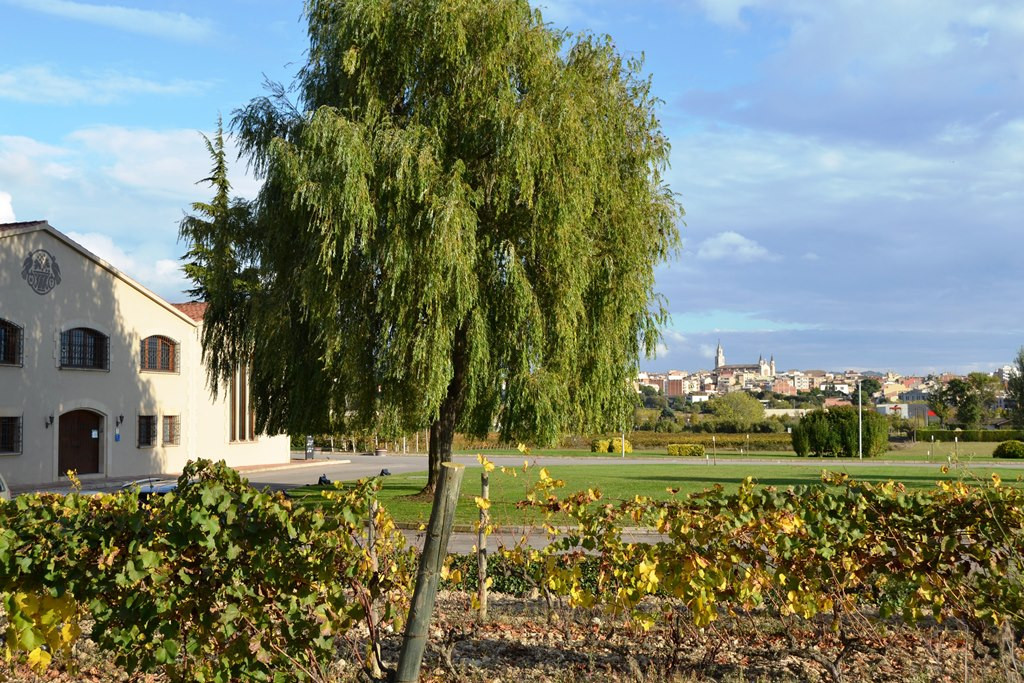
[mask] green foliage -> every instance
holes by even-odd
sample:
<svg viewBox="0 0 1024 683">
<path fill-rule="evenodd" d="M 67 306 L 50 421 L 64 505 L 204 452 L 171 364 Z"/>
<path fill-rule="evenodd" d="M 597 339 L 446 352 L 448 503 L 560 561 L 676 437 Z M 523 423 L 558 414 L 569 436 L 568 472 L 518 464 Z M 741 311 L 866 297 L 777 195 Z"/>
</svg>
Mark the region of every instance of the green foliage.
<svg viewBox="0 0 1024 683">
<path fill-rule="evenodd" d="M 39 652 L 57 652 L 73 643 L 81 619 L 92 620 L 91 639 L 128 672 L 161 672 L 171 681 L 285 680 L 306 680 L 335 656 L 335 636 L 364 621 L 374 635 L 383 624 L 399 625 L 413 570 L 411 553 L 403 551 L 404 541 L 386 515 L 377 517 L 377 569 L 369 559 L 365 521 L 376 484 L 366 483 L 333 494 L 335 506 L 329 516 L 316 509 L 295 509 L 282 495 L 254 490 L 222 463 L 198 462 L 186 466 L 176 491 L 140 504 L 136 491 L 96 496 L 39 494 L 19 496 L 15 503 L 0 506 L 0 592 L 8 613 L 7 652 L 26 652 L 30 662 L 49 663 Z M 378 601 L 388 606 L 380 623 L 368 623 L 365 606 Z"/>
<path fill-rule="evenodd" d="M 861 395 L 860 400 L 864 406 L 869 406 L 873 405 L 873 400 L 872 395 L 878 392 L 882 389 L 882 385 L 879 380 L 872 378 L 866 378 L 861 381 Z M 851 401 L 854 406 L 858 406 L 858 398 L 856 385 L 854 385 L 851 395 Z"/>
<path fill-rule="evenodd" d="M 977 429 L 982 422 L 994 416 L 996 408 L 996 392 L 999 387 L 998 379 L 984 373 L 975 372 L 970 374 L 965 378 L 953 378 L 937 395 L 934 402 L 941 402 L 956 412 L 956 421 L 970 429 Z"/>
<path fill-rule="evenodd" d="M 1010 458 L 1019 459 L 1024 458 L 1024 442 L 1017 440 L 1008 440 L 999 444 L 993 452 L 993 457 L 1000 458 Z"/>
<path fill-rule="evenodd" d="M 856 408 L 841 406 L 825 410 L 814 411 L 803 416 L 792 432 L 792 445 L 797 454 L 803 456 L 812 453 L 817 456 L 831 455 L 836 456 L 854 457 L 858 455 L 859 441 L 862 437 L 862 454 L 867 457 L 874 457 L 888 449 L 888 438 L 889 424 L 887 419 L 873 410 L 863 410 L 860 424 Z"/>
<path fill-rule="evenodd" d="M 953 442 L 955 438 L 960 442 L 1000 442 L 1010 440 L 1024 440 L 1024 430 L 988 430 L 984 429 L 968 430 L 949 430 L 930 429 L 926 430 L 917 430 L 916 437 L 918 441 L 927 441 L 933 439 L 938 442 Z"/>
<path fill-rule="evenodd" d="M 1007 382 L 1007 395 L 1013 402 L 1013 406 L 1010 412 L 1010 417 L 1015 428 L 1024 429 L 1024 347 L 1020 347 L 1015 357 L 1013 367 L 1013 372 Z"/>
<path fill-rule="evenodd" d="M 244 318 L 243 323 L 207 314 L 207 334 L 231 341 L 211 349 L 241 347 L 252 356 L 251 392 L 260 429 L 320 432 L 333 419 L 335 430 L 409 431 L 431 425 L 431 478 L 439 458 L 448 459 L 454 431 L 483 435 L 497 421 L 504 440 L 551 444 L 564 432 L 589 433 L 622 425 L 636 399 L 631 387 L 640 354 L 653 353 L 666 312 L 654 289 L 654 267 L 676 250 L 681 209 L 663 178 L 670 150 L 655 113 L 657 103 L 639 61 L 618 56 L 610 39 L 555 31 L 523 0 L 409 0 L 308 0 L 309 50 L 296 79 L 294 104 L 280 85 L 237 112 L 233 123 L 243 155 L 263 182 L 252 219 L 233 246 L 238 255 L 216 272 L 191 270 L 215 311 Z M 247 283 L 244 305 L 228 308 L 234 290 L 223 284 L 236 278 Z M 258 277 L 250 279 L 233 267 L 249 258 L 258 264 Z M 227 369 L 228 354 L 210 367 Z"/>
<path fill-rule="evenodd" d="M 796 454 L 801 457 L 805 457 L 809 455 L 811 451 L 809 432 L 806 426 L 799 423 L 792 428 L 791 436 L 792 442 L 792 447 Z"/>
<path fill-rule="evenodd" d="M 669 444 L 667 447 L 667 452 L 669 456 L 685 456 L 706 457 L 705 447 L 700 444 Z"/>
<path fill-rule="evenodd" d="M 742 432 L 750 431 L 754 424 L 764 420 L 764 408 L 760 401 L 744 391 L 737 391 L 713 398 L 709 403 L 709 408 L 717 421 L 730 427 L 729 431 Z"/>
</svg>

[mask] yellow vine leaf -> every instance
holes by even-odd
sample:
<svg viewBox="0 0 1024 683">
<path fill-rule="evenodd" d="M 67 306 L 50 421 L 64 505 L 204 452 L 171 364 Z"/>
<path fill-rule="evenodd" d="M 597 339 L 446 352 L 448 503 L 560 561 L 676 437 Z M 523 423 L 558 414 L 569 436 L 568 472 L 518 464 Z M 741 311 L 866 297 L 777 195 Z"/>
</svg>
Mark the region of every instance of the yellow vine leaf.
<svg viewBox="0 0 1024 683">
<path fill-rule="evenodd" d="M 37 647 L 28 654 L 27 662 L 32 669 L 40 673 L 46 670 L 49 665 L 52 658 L 51 654 L 40 647 Z"/>
<path fill-rule="evenodd" d="M 491 506 L 491 500 L 483 498 L 479 496 L 475 496 L 474 499 L 477 507 L 481 510 L 488 510 Z"/>
</svg>

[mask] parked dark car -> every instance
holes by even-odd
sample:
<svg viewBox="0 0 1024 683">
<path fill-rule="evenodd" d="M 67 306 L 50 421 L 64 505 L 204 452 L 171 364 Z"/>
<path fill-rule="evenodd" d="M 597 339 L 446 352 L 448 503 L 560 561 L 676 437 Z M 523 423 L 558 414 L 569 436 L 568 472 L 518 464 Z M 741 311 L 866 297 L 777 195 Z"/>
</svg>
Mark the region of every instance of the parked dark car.
<svg viewBox="0 0 1024 683">
<path fill-rule="evenodd" d="M 138 496 L 140 501 L 144 502 L 153 496 L 176 491 L 178 483 L 177 479 L 168 479 L 148 478 L 127 483 L 122 485 L 121 489 L 126 490 L 134 488 L 138 488 Z"/>
</svg>

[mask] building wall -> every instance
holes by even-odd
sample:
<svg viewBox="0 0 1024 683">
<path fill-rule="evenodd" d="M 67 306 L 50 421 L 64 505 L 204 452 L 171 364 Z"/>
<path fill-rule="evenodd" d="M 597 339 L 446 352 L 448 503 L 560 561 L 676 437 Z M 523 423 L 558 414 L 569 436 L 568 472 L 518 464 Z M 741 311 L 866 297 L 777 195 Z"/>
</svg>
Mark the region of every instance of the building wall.
<svg viewBox="0 0 1024 683">
<path fill-rule="evenodd" d="M 290 456 L 287 436 L 263 437 L 254 443 L 232 444 L 228 441 L 226 400 L 213 400 L 206 391 L 199 339 L 199 325 L 145 289 L 88 256 L 46 229 L 28 231 L 8 230 L 0 233 L 0 317 L 23 327 L 23 367 L 0 366 L 0 415 L 22 416 L 22 453 L 0 456 L 0 470 L 11 485 L 52 483 L 65 474 L 58 471 L 60 417 L 73 410 L 86 409 L 102 415 L 97 439 L 100 446 L 99 474 L 82 477 L 127 477 L 179 472 L 188 460 L 200 457 L 223 459 L 234 466 L 288 461 Z M 61 330 L 88 326 L 109 336 L 109 370 L 60 369 Z M 179 344 L 179 371 L 171 373 L 140 370 L 140 342 L 153 334 L 168 337 Z M 52 254 L 60 269 L 61 282 L 48 293 L 36 294 L 21 276 L 26 255 L 41 248 Z M 138 415 L 157 415 L 157 438 L 155 447 L 138 447 Z M 162 415 L 180 416 L 180 444 L 162 444 Z"/>
</svg>

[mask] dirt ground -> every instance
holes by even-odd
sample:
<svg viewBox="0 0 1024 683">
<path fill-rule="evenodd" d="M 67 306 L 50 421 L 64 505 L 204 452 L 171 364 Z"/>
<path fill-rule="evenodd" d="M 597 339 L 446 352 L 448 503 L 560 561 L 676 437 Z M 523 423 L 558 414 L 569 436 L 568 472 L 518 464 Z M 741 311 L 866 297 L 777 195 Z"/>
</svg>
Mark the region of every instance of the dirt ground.
<svg viewBox="0 0 1024 683">
<path fill-rule="evenodd" d="M 713 681 L 787 682 L 792 681 L 897 681 L 904 683 L 943 681 L 1020 681 L 1011 664 L 998 661 L 955 624 L 910 626 L 876 621 L 859 623 L 855 638 L 842 643 L 827 623 L 785 622 L 759 614 L 724 616 L 702 632 L 683 622 L 674 630 L 660 622 L 649 631 L 627 627 L 594 610 L 548 609 L 543 601 L 492 595 L 489 618 L 486 624 L 477 624 L 466 593 L 440 593 L 421 680 L 502 683 L 582 683 L 588 681 L 634 683 Z M 117 681 L 164 681 L 163 675 L 132 676 L 109 665 L 109 658 L 86 641 L 80 644 L 71 660 L 56 661 L 47 672 L 39 676 L 22 666 L 12 667 L 0 660 L 0 681 L 110 683 Z M 350 633 L 351 640 L 339 642 L 338 659 L 328 668 L 326 683 L 368 680 L 359 661 L 366 648 L 365 639 Z M 396 666 L 402 635 L 391 633 L 385 636 L 381 655 L 387 667 Z"/>
</svg>

